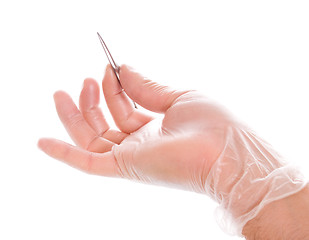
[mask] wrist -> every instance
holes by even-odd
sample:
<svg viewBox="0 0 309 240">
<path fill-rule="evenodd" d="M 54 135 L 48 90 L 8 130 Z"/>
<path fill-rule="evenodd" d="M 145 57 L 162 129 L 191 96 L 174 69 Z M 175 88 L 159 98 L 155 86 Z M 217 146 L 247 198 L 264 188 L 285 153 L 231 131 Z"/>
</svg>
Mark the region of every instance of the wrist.
<svg viewBox="0 0 309 240">
<path fill-rule="evenodd" d="M 271 203 L 295 194 L 299 192 L 305 187 L 305 183 L 301 174 L 298 170 L 291 166 L 287 165 L 280 155 L 275 152 L 270 145 L 258 137 L 251 131 L 245 128 L 236 128 L 230 127 L 226 134 L 226 144 L 220 156 L 213 166 L 207 178 L 206 185 L 206 192 L 220 204 L 216 214 L 217 220 L 223 230 L 232 235 L 242 235 L 242 231 L 245 225 L 251 220 L 257 217 L 264 208 Z"/>
<path fill-rule="evenodd" d="M 248 240 L 255 239 L 289 239 L 294 240 L 303 239 L 309 239 L 309 186 L 307 185 L 304 189 L 292 195 L 287 197 L 270 203 L 264 206 L 264 207 L 259 213 L 256 217 L 247 222 L 243 229 L 242 233 Z"/>
</svg>

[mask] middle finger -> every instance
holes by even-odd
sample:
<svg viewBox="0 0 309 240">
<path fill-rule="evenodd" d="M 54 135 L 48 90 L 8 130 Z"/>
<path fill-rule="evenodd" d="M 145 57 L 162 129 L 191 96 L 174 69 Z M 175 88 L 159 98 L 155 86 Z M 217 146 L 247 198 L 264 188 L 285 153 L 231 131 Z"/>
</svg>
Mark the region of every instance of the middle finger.
<svg viewBox="0 0 309 240">
<path fill-rule="evenodd" d="M 120 144 L 124 138 L 128 136 L 128 134 L 115 130 L 111 130 L 99 106 L 100 100 L 100 88 L 98 84 L 94 79 L 89 78 L 85 79 L 83 88 L 80 95 L 79 103 L 79 107 L 82 114 L 84 118 L 96 133 L 98 135 L 115 143 Z"/>
</svg>

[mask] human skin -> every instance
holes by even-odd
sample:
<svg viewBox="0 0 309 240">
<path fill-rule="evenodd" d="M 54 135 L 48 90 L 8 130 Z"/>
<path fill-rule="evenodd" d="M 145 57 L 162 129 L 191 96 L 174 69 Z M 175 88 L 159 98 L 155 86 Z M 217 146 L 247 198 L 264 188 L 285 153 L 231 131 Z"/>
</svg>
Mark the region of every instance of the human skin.
<svg viewBox="0 0 309 240">
<path fill-rule="evenodd" d="M 303 190 L 297 193 L 283 199 L 273 202 L 265 206 L 259 214 L 253 219 L 248 222 L 244 227 L 242 232 L 246 239 L 251 240 L 256 240 L 260 239 L 267 240 L 304 240 L 309 239 L 309 186 L 306 186 Z"/>
<path fill-rule="evenodd" d="M 55 92 L 54 99 L 59 117 L 76 146 L 54 139 L 46 138 L 40 139 L 38 146 L 47 154 L 85 172 L 105 176 L 127 178 L 154 184 L 167 185 L 188 190 L 205 193 L 206 177 L 222 151 L 225 142 L 224 138 L 227 128 L 236 124 L 237 120 L 223 107 L 195 91 L 177 91 L 158 84 L 144 77 L 124 64 L 120 68 L 120 75 L 121 87 L 115 76 L 112 69 L 108 64 L 102 85 L 105 99 L 111 114 L 119 130 L 111 130 L 99 106 L 100 88 L 94 79 L 86 79 L 79 99 L 79 110 L 68 94 L 62 91 Z M 260 239 L 250 237 L 261 228 L 255 226 L 263 226 L 267 213 L 256 216 L 259 221 L 250 220 L 244 229 L 244 235 L 251 239 Z M 162 113 L 164 117 L 162 121 L 155 120 L 152 116 L 144 113 L 133 107 L 131 99 L 143 107 L 153 112 Z M 295 194 L 293 201 L 300 201 L 304 199 Z M 287 212 L 289 212 L 288 205 L 284 205 Z M 290 217 L 287 213 L 280 217 Z M 278 204 L 281 200 L 271 204 Z M 276 208 L 271 208 L 268 212 Z M 120 153 L 117 149 L 121 149 Z"/>
<path fill-rule="evenodd" d="M 60 119 L 71 137 L 77 146 L 73 146 L 56 139 L 41 139 L 38 146 L 50 156 L 63 161 L 72 166 L 92 174 L 114 177 L 122 177 L 159 184 L 166 184 L 199 192 L 203 192 L 207 174 L 222 149 L 224 129 L 232 119 L 228 113 L 220 106 L 194 91 L 176 91 L 145 78 L 125 65 L 121 66 L 120 74 L 121 84 L 125 91 L 123 91 L 115 77 L 111 68 L 108 64 L 103 81 L 103 90 L 106 102 L 116 124 L 120 131 L 110 129 L 99 107 L 99 87 L 94 79 L 86 79 L 80 95 L 79 110 L 75 105 L 69 95 L 62 91 L 58 91 L 54 95 L 55 104 Z M 152 116 L 146 114 L 133 107 L 131 99 L 143 107 L 152 111 L 164 114 L 164 119 L 159 126 Z M 124 160 L 116 159 L 111 148 L 118 145 L 126 148 Z M 138 149 L 134 149 L 136 138 L 144 140 L 138 144 Z"/>
</svg>

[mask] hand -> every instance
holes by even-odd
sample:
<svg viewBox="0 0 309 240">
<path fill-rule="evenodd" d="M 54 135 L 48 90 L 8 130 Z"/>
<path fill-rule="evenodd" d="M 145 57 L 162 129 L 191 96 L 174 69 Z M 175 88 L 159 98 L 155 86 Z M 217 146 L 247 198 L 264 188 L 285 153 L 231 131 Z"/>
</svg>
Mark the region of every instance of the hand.
<svg viewBox="0 0 309 240">
<path fill-rule="evenodd" d="M 54 98 L 58 114 L 67 131 L 77 146 L 73 146 L 67 143 L 53 139 L 40 139 L 38 146 L 47 154 L 72 166 L 92 174 L 133 179 L 151 183 L 169 185 L 199 192 L 205 192 L 205 184 L 208 173 L 224 146 L 224 136 L 227 127 L 234 121 L 229 113 L 223 108 L 195 91 L 177 91 L 158 84 L 142 76 L 124 64 L 120 69 L 120 79 L 123 90 L 115 77 L 110 65 L 108 65 L 103 81 L 103 90 L 106 102 L 116 124 L 120 131 L 110 129 L 99 107 L 99 87 L 95 80 L 86 78 L 80 97 L 78 110 L 69 95 L 61 91 L 55 93 Z M 154 118 L 134 108 L 131 99 L 148 110 L 164 114 L 163 120 Z"/>
<path fill-rule="evenodd" d="M 222 212 L 217 215 L 223 229 L 232 234 L 240 235 L 244 225 L 258 214 L 265 205 L 294 194 L 302 190 L 305 184 L 301 175 L 296 169 L 287 165 L 272 147 L 244 125 L 237 121 L 222 107 L 195 91 L 176 91 L 145 78 L 125 65 L 120 68 L 121 87 L 108 64 L 103 81 L 103 90 L 106 102 L 116 124 L 120 131 L 110 129 L 99 107 L 99 86 L 93 79 L 86 79 L 80 96 L 79 111 L 68 94 L 59 90 L 54 96 L 58 115 L 77 146 L 53 139 L 41 139 L 38 144 L 41 149 L 50 156 L 60 160 L 89 173 L 106 176 L 127 178 L 155 184 L 166 185 L 206 193 L 220 203 Z M 141 112 L 133 107 L 132 100 L 147 109 L 154 112 L 163 113 L 163 118 L 155 119 L 151 116 Z M 247 234 L 254 232 L 244 229 Z"/>
</svg>

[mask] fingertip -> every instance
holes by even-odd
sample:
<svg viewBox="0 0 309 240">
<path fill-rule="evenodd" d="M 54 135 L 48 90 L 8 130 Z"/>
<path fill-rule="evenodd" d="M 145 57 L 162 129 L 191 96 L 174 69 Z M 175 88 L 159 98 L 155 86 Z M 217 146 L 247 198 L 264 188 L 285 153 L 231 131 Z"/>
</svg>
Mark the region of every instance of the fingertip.
<svg viewBox="0 0 309 240">
<path fill-rule="evenodd" d="M 81 110 L 86 110 L 90 108 L 99 104 L 100 98 L 100 88 L 98 84 L 95 79 L 90 78 L 86 78 L 84 81 L 83 88 L 80 95 L 79 101 L 79 105 Z"/>
<path fill-rule="evenodd" d="M 96 82 L 96 80 L 92 78 L 88 77 L 89 78 L 85 78 L 82 84 L 81 90 L 82 92 L 86 85 L 92 84 L 90 83 L 92 82 Z"/>
<path fill-rule="evenodd" d="M 112 66 L 109 64 L 108 63 L 105 69 L 105 75 L 104 73 L 103 83 L 104 81 L 104 80 L 114 77 L 114 74 Z"/>
<path fill-rule="evenodd" d="M 59 99 L 63 97 L 69 95 L 67 93 L 61 90 L 56 91 L 53 95 L 53 97 L 55 102 Z"/>
<path fill-rule="evenodd" d="M 107 95 L 111 94 L 113 95 L 115 91 L 118 92 L 122 90 L 122 89 L 114 73 L 111 65 L 109 63 L 106 67 L 106 71 L 103 79 L 102 86 L 104 94 L 108 94 Z"/>
<path fill-rule="evenodd" d="M 38 144 L 37 144 L 40 150 L 42 150 L 44 153 L 53 158 L 61 160 L 63 156 L 65 156 L 69 150 L 68 149 L 69 144 L 67 144 L 59 140 L 51 138 L 41 138 L 40 140 L 39 138 Z"/>
<path fill-rule="evenodd" d="M 54 99 L 55 98 L 59 95 L 64 93 L 63 92 L 62 90 L 59 90 L 57 91 L 53 94 Z"/>
<path fill-rule="evenodd" d="M 40 150 L 45 151 L 45 150 L 47 147 L 49 139 L 47 138 L 42 138 L 38 140 L 37 145 L 37 146 Z"/>
<path fill-rule="evenodd" d="M 96 80 L 92 78 L 88 77 L 90 78 L 85 78 L 83 83 L 84 85 L 82 86 L 88 85 L 92 85 L 97 84 Z"/>
<path fill-rule="evenodd" d="M 94 93 L 97 89 L 99 92 L 99 86 L 96 80 L 92 78 L 86 78 L 83 83 L 83 86 L 82 93 L 86 90 L 90 92 L 90 93 Z"/>
<path fill-rule="evenodd" d="M 105 75 L 106 73 L 111 67 L 110 63 L 109 65 L 108 63 L 105 68 Z"/>
<path fill-rule="evenodd" d="M 44 140 L 43 139 L 39 139 L 37 143 L 37 146 L 41 151 L 44 144 Z"/>
</svg>

